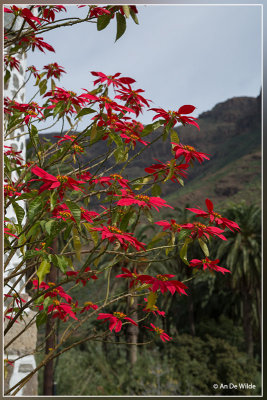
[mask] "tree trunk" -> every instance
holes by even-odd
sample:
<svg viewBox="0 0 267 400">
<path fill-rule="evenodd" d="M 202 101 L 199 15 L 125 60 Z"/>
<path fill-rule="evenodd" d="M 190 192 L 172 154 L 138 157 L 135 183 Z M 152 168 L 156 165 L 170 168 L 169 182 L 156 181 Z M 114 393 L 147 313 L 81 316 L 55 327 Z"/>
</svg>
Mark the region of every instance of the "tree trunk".
<svg viewBox="0 0 267 400">
<path fill-rule="evenodd" d="M 194 303 L 193 288 L 191 288 L 191 292 L 189 296 L 188 297 L 188 319 L 190 332 L 192 336 L 195 336 L 195 327 L 194 308 Z M 191 278 L 192 276 L 192 271 L 193 270 L 189 269 L 187 271 L 187 278 Z"/>
<path fill-rule="evenodd" d="M 49 360 L 44 367 L 43 393 L 43 395 L 55 395 L 54 390 L 54 369 L 53 360 Z M 55 348 L 55 321 L 52 317 L 52 315 L 47 316 L 46 329 L 46 336 L 45 354 L 49 353 L 51 348 Z M 50 273 L 47 276 L 47 282 L 56 282 L 57 278 L 57 270 L 55 266 L 51 265 Z M 52 245 L 53 253 L 57 253 L 57 243 L 55 238 Z"/>
<path fill-rule="evenodd" d="M 138 336 L 139 330 L 138 326 L 132 325 L 134 324 L 129 324 L 127 327 L 127 343 L 130 343 L 127 347 L 127 357 L 131 367 L 136 363 L 137 359 L 137 346 L 131 343 L 137 343 L 138 341 Z M 137 312 L 137 298 L 133 297 L 129 299 L 128 300 L 128 315 L 135 321 L 137 321 L 138 317 Z"/>
<path fill-rule="evenodd" d="M 252 296 L 244 285 L 242 288 L 243 314 L 243 326 L 245 341 L 246 346 L 246 350 L 249 356 L 253 357 L 253 340 L 252 319 Z"/>
</svg>

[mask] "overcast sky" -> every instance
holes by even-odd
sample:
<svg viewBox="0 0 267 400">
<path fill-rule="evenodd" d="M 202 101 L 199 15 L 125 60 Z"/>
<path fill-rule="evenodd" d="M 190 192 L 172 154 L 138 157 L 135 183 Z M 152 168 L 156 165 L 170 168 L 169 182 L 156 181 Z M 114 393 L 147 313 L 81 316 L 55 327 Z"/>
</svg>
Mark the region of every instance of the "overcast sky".
<svg viewBox="0 0 267 400">
<path fill-rule="evenodd" d="M 135 24 L 132 19 L 128 20 L 126 33 L 115 43 L 116 23 L 115 18 L 105 30 L 97 32 L 95 24 L 85 23 L 51 32 L 43 35 L 44 39 L 55 48 L 57 54 L 49 52 L 45 54 L 38 51 L 28 53 L 28 65 L 34 65 L 39 69 L 51 62 L 55 62 L 64 67 L 67 73 L 62 76 L 59 86 L 69 90 L 73 90 L 80 94 L 83 87 L 92 90 L 93 77 L 89 71 L 101 71 L 109 75 L 119 72 L 136 80 L 135 89 L 144 88 L 146 98 L 153 100 L 152 107 L 162 107 L 166 109 L 177 110 L 181 105 L 192 104 L 197 107 L 194 116 L 211 109 L 218 103 L 235 96 L 251 96 L 255 97 L 259 94 L 261 86 L 261 7 L 248 5 L 223 5 L 219 6 L 203 5 L 147 5 L 138 7 L 139 26 Z M 67 13 L 71 16 L 84 16 L 88 9 L 69 5 Z M 154 113 L 149 111 L 139 118 L 143 123 L 150 123 Z M 33 91 L 32 85 L 27 86 L 27 101 L 31 98 Z"/>
</svg>

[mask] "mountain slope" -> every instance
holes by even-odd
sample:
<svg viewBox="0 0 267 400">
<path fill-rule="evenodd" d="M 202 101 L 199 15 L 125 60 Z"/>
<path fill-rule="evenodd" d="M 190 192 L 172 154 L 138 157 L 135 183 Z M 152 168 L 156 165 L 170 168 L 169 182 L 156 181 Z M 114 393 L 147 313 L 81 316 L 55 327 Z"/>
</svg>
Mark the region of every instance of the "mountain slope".
<svg viewBox="0 0 267 400">
<path fill-rule="evenodd" d="M 230 201 L 238 202 L 244 198 L 248 203 L 254 202 L 260 205 L 261 197 L 261 95 L 255 98 L 249 97 L 235 97 L 216 105 L 212 110 L 202 113 L 198 119 L 200 131 L 194 126 L 179 127 L 175 128 L 182 144 L 190 145 L 201 151 L 210 154 L 210 160 L 200 164 L 196 162 L 193 168 L 188 168 L 188 176 L 183 187 L 170 181 L 166 182 L 163 186 L 162 196 L 173 206 L 198 205 L 203 207 L 205 198 L 209 198 L 217 204 L 223 206 Z M 165 162 L 171 159 L 171 147 L 169 139 L 148 149 L 132 163 L 124 172 L 124 176 L 129 179 L 144 175 L 144 168 L 154 163 L 156 159 Z M 107 141 L 101 141 L 92 147 L 88 147 L 82 163 L 87 163 L 106 151 Z M 145 139 L 150 141 L 160 133 L 160 129 Z M 108 159 L 104 165 L 108 168 L 114 164 L 114 159 Z M 57 133 L 43 135 L 54 142 L 54 137 Z M 137 150 L 141 149 L 144 145 L 137 145 Z"/>
</svg>

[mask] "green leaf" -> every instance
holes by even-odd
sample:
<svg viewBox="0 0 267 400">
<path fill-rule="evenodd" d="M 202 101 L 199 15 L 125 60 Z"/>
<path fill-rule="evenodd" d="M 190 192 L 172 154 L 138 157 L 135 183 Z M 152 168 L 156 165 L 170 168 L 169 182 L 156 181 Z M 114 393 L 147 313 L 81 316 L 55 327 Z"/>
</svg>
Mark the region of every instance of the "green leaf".
<svg viewBox="0 0 267 400">
<path fill-rule="evenodd" d="M 36 148 L 39 144 L 40 144 L 38 132 L 37 128 L 33 125 L 31 125 L 30 136 L 33 143 Z"/>
<path fill-rule="evenodd" d="M 176 162 L 176 161 L 174 158 L 172 161 L 171 159 L 170 165 L 170 169 L 168 174 L 164 180 L 163 182 L 165 182 L 170 179 L 173 175 Z"/>
<path fill-rule="evenodd" d="M 50 220 L 47 222 L 46 222 L 44 226 L 49 236 L 51 235 L 53 230 L 54 230 L 56 224 L 57 225 L 58 223 L 59 222 L 54 219 L 52 219 Z"/>
<path fill-rule="evenodd" d="M 56 259 L 55 263 L 64 274 L 66 272 L 69 265 L 69 261 L 63 256 L 54 255 L 55 259 Z"/>
<path fill-rule="evenodd" d="M 120 229 L 125 232 L 128 226 L 130 219 L 135 212 L 132 210 L 131 210 L 125 214 L 122 219 L 120 225 Z"/>
<path fill-rule="evenodd" d="M 118 148 L 120 148 L 124 147 L 123 141 L 122 140 L 120 136 L 116 134 L 112 133 L 110 133 L 109 138 L 111 138 L 116 144 Z"/>
<path fill-rule="evenodd" d="M 125 14 L 126 18 L 129 18 L 130 14 L 130 7 L 127 5 L 123 5 L 122 8 L 123 6 L 123 10 Z"/>
<path fill-rule="evenodd" d="M 22 233 L 19 237 L 18 242 L 18 246 L 21 246 L 23 247 L 20 247 L 20 250 L 23 255 L 25 255 L 25 251 L 24 247 L 26 246 L 23 246 L 27 239 L 24 233 Z"/>
<path fill-rule="evenodd" d="M 152 310 L 156 303 L 157 297 L 157 293 L 151 291 L 148 296 L 147 299 L 148 301 L 147 302 L 146 309 L 151 310 Z"/>
<path fill-rule="evenodd" d="M 19 225 L 21 225 L 22 222 L 25 214 L 25 212 L 23 208 L 15 202 L 13 202 L 12 205 L 16 214 L 17 220 Z"/>
<path fill-rule="evenodd" d="M 130 8 L 130 14 L 133 20 L 136 24 L 140 24 L 139 23 L 136 13 Z"/>
<path fill-rule="evenodd" d="M 53 211 L 57 203 L 57 193 L 54 191 L 50 191 L 50 211 Z"/>
<path fill-rule="evenodd" d="M 108 25 L 111 19 L 111 17 L 109 15 L 105 14 L 100 16 L 97 19 L 97 30 L 100 31 L 106 28 Z"/>
<path fill-rule="evenodd" d="M 129 155 L 128 151 L 125 151 L 125 150 L 121 148 L 117 148 L 115 152 L 114 151 L 114 156 L 117 164 L 121 163 L 126 162 L 128 158 L 128 153 Z"/>
<path fill-rule="evenodd" d="M 39 196 L 38 196 L 29 204 L 28 217 L 30 221 L 43 209 L 42 198 Z"/>
<path fill-rule="evenodd" d="M 206 257 L 209 257 L 209 250 L 207 245 L 200 237 L 198 240 L 201 248 Z"/>
<path fill-rule="evenodd" d="M 60 112 L 64 110 L 65 110 L 66 106 L 66 103 L 63 101 L 59 101 L 56 105 L 53 111 L 53 115 L 54 117 Z"/>
<path fill-rule="evenodd" d="M 179 253 L 180 257 L 185 264 L 189 265 L 189 263 L 187 259 L 187 254 L 188 246 L 189 242 L 186 240 Z"/>
<path fill-rule="evenodd" d="M 44 312 L 41 312 L 41 313 L 37 315 L 36 320 L 36 325 L 38 329 L 41 325 L 45 323 L 47 319 L 47 316 L 46 312 L 42 311 Z"/>
<path fill-rule="evenodd" d="M 74 225 L 72 229 L 73 239 L 73 243 L 76 254 L 76 256 L 80 262 L 81 258 L 81 243 L 80 238 L 78 232 L 78 231 Z"/>
<path fill-rule="evenodd" d="M 7 70 L 4 77 L 4 84 L 8 84 L 7 83 L 10 78 L 11 74 L 9 70 Z"/>
<path fill-rule="evenodd" d="M 171 135 L 170 133 L 171 142 L 174 142 L 179 144 L 180 142 L 180 140 L 177 133 L 174 129 L 171 129 Z"/>
<path fill-rule="evenodd" d="M 56 84 L 54 80 L 52 78 L 51 81 L 51 90 L 54 91 L 56 86 Z"/>
<path fill-rule="evenodd" d="M 156 234 L 152 239 L 147 246 L 147 249 L 149 249 L 153 248 L 156 243 L 159 242 L 162 238 L 166 237 L 167 233 L 165 232 L 160 232 Z"/>
<path fill-rule="evenodd" d="M 117 32 L 115 42 L 123 35 L 126 29 L 126 20 L 124 16 L 120 13 L 118 12 L 116 13 L 117 25 Z"/>
<path fill-rule="evenodd" d="M 74 218 L 78 224 L 80 223 L 81 215 L 81 210 L 79 206 L 75 203 L 69 200 L 66 200 L 66 204 L 69 208 Z"/>
<path fill-rule="evenodd" d="M 159 128 L 162 124 L 161 121 L 157 121 L 151 124 L 146 125 L 141 134 L 142 138 L 143 137 L 147 135 L 153 131 L 154 131 Z"/>
<path fill-rule="evenodd" d="M 145 215 L 146 215 L 147 218 L 150 223 L 153 223 L 153 218 L 151 213 L 149 209 L 145 208 L 143 210 Z"/>
<path fill-rule="evenodd" d="M 95 124 L 92 126 L 90 138 L 90 143 L 96 138 L 97 134 L 97 125 Z"/>
<path fill-rule="evenodd" d="M 47 88 L 47 80 L 45 79 L 39 82 L 39 87 L 40 95 L 42 95 L 46 92 Z"/>
<path fill-rule="evenodd" d="M 47 260 L 43 260 L 40 265 L 37 271 L 37 275 L 39 279 L 39 283 L 42 283 L 40 282 L 44 281 L 45 276 L 50 272 L 51 265 Z"/>
<path fill-rule="evenodd" d="M 76 115 L 75 119 L 76 119 L 85 115 L 96 112 L 96 111 L 90 108 L 84 108 Z"/>
<path fill-rule="evenodd" d="M 160 185 L 156 184 L 155 183 L 152 187 L 151 192 L 152 196 L 157 197 L 158 195 L 159 197 L 162 191 Z"/>
<path fill-rule="evenodd" d="M 92 225 L 88 223 L 85 223 L 83 224 L 87 230 L 90 234 L 95 245 L 95 247 L 98 243 L 98 236 L 97 232 L 91 229 L 92 227 Z"/>
</svg>

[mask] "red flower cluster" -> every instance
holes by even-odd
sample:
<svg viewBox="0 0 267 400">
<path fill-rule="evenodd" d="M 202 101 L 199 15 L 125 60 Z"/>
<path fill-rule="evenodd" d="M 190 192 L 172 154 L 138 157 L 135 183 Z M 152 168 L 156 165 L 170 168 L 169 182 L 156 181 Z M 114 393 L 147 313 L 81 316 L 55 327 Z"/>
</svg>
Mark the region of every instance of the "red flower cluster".
<svg viewBox="0 0 267 400">
<path fill-rule="evenodd" d="M 120 87 L 124 88 L 125 83 L 126 84 L 130 85 L 132 83 L 137 82 L 133 79 L 128 77 L 123 77 L 119 78 L 119 75 L 120 77 L 121 73 L 115 73 L 117 74 L 107 76 L 107 75 L 101 72 L 90 71 L 92 72 L 90 73 L 94 76 L 100 77 L 94 81 L 94 85 L 97 85 L 95 84 L 99 83 L 103 84 L 105 81 L 108 87 L 111 83 L 115 89 L 115 87 Z"/>
<path fill-rule="evenodd" d="M 169 290 L 172 295 L 176 292 L 180 294 L 186 294 L 185 290 L 188 287 L 181 282 L 176 280 L 169 280 L 176 275 L 168 274 L 158 274 L 155 278 L 149 275 L 137 274 L 136 271 L 132 272 L 126 268 L 122 267 L 122 271 L 127 272 L 124 274 L 120 274 L 115 277 L 118 278 L 131 278 L 130 288 L 139 281 L 142 284 L 152 285 L 150 287 L 151 291 L 155 292 L 158 290 L 160 290 L 162 294 Z"/>
<path fill-rule="evenodd" d="M 48 314 L 52 313 L 52 318 L 58 318 L 65 322 L 71 317 L 76 320 L 79 320 L 76 316 L 76 311 L 73 311 L 73 305 L 63 302 L 58 301 L 60 300 L 54 299 L 52 304 L 48 306 L 47 312 Z M 37 306 L 39 309 L 41 312 L 43 309 L 43 305 Z"/>
<path fill-rule="evenodd" d="M 146 306 L 143 310 L 143 311 L 148 312 L 152 312 L 154 316 L 155 315 L 156 316 L 157 314 L 161 316 L 165 317 L 165 313 L 164 311 L 160 311 L 156 305 L 153 305 L 151 309 L 148 309 Z M 144 298 L 145 303 L 146 302 L 148 301 L 147 298 Z"/>
<path fill-rule="evenodd" d="M 66 73 L 63 68 L 64 67 L 59 66 L 56 62 L 54 63 L 49 64 L 43 67 L 45 68 L 43 69 L 47 70 L 47 79 L 49 79 L 51 77 L 56 77 L 54 78 L 59 79 L 61 74 L 64 73 Z"/>
<path fill-rule="evenodd" d="M 110 324 L 109 325 L 109 329 L 111 332 L 114 328 L 115 332 L 119 332 L 121 330 L 122 324 L 122 320 L 127 321 L 136 326 L 137 326 L 137 323 L 132 319 L 126 316 L 127 315 L 121 312 L 114 312 L 113 314 L 101 313 L 98 315 L 97 319 L 99 320 L 101 319 L 108 320 Z"/>
<path fill-rule="evenodd" d="M 182 227 L 179 223 L 178 225 L 177 222 L 173 219 L 172 218 L 170 222 L 169 222 L 165 220 L 160 220 L 162 221 L 155 222 L 155 224 L 162 226 L 164 231 L 166 230 L 170 230 L 174 232 L 179 233 L 181 231 Z"/>
<path fill-rule="evenodd" d="M 57 144 L 59 145 L 64 142 L 67 141 L 71 141 L 72 143 L 71 150 L 75 151 L 74 152 L 74 154 L 81 153 L 85 152 L 84 151 L 84 148 L 80 145 L 77 142 L 77 136 L 75 135 L 68 135 L 66 134 L 62 136 L 53 136 L 59 138 L 62 140 L 59 140 Z"/>
<path fill-rule="evenodd" d="M 128 185 L 128 180 L 123 178 L 121 175 L 117 174 L 113 174 L 111 175 L 106 177 L 102 177 L 94 179 L 91 180 L 90 183 L 100 184 L 103 186 L 107 185 L 110 186 L 115 183 L 117 183 L 123 188 L 125 188 L 130 189 Z"/>
<path fill-rule="evenodd" d="M 153 164 L 149 167 L 145 168 L 145 171 L 150 174 L 153 174 L 154 178 L 155 181 L 159 179 L 159 178 L 164 179 L 168 176 L 169 173 L 171 168 L 171 162 L 163 163 L 161 161 L 157 160 L 159 163 L 157 164 Z M 173 169 L 173 173 L 170 179 L 173 182 L 178 182 L 179 184 L 179 179 L 177 179 L 181 176 L 185 178 L 187 177 L 187 174 L 183 171 L 189 167 L 189 165 L 187 164 L 177 164 L 175 160 L 175 164 L 172 167 Z"/>
<path fill-rule="evenodd" d="M 16 68 L 18 72 L 19 70 L 20 62 L 14 57 L 10 55 L 5 55 L 4 58 L 4 62 L 6 67 L 8 67 L 12 70 L 14 68 Z"/>
<path fill-rule="evenodd" d="M 198 119 L 197 118 L 185 116 L 187 115 L 181 115 L 183 114 L 188 114 L 192 113 L 195 109 L 195 107 L 191 105 L 184 105 L 177 110 L 179 111 L 165 111 L 164 109 L 160 108 L 152 108 L 149 110 L 154 110 L 157 114 L 153 117 L 153 121 L 154 120 L 158 118 L 162 118 L 166 120 L 165 121 L 164 125 L 166 125 L 171 121 L 172 121 L 171 125 L 172 127 L 178 122 L 182 123 L 184 125 L 188 125 L 190 124 L 195 126 L 199 129 L 200 129 L 198 124 L 194 121 Z"/>
<path fill-rule="evenodd" d="M 50 45 L 47 43 L 43 41 L 43 37 L 37 37 L 34 35 L 29 35 L 21 38 L 18 44 L 21 45 L 24 43 L 28 43 L 31 47 L 32 51 L 34 51 L 37 47 L 40 51 L 45 52 L 44 49 L 49 50 L 47 51 L 55 52 L 54 48 Z"/>
<path fill-rule="evenodd" d="M 40 79 L 40 73 L 39 75 L 38 71 L 35 66 L 31 65 L 33 66 L 29 66 L 26 70 L 26 71 L 30 71 L 34 76 L 35 78 Z"/>
<path fill-rule="evenodd" d="M 88 280 L 89 281 L 91 279 L 95 280 L 98 279 L 96 275 L 91 273 L 91 269 L 90 267 L 86 267 L 84 271 L 83 276 L 83 277 L 79 277 L 76 281 L 76 283 L 82 282 L 82 285 L 85 286 Z M 68 276 L 78 276 L 80 272 L 81 271 L 67 271 L 66 274 Z M 90 273 L 90 274 L 88 278 L 86 273 Z M 85 278 L 84 275 L 85 275 L 86 275 Z"/>
<path fill-rule="evenodd" d="M 194 147 L 191 146 L 174 143 L 172 141 L 173 146 L 173 150 L 175 153 L 175 157 L 176 159 L 180 157 L 180 156 L 184 156 L 186 164 L 190 162 L 190 160 L 194 161 L 196 158 L 201 164 L 205 159 L 209 160 L 208 154 L 201 152 L 197 152 Z"/>
<path fill-rule="evenodd" d="M 76 222 L 70 210 L 67 206 L 66 204 L 60 204 L 53 209 L 52 214 L 54 218 L 61 219 L 64 221 L 71 220 L 75 222 Z"/>
<path fill-rule="evenodd" d="M 200 209 L 194 208 L 188 208 L 188 210 L 196 214 L 197 214 L 198 217 L 209 218 L 209 219 L 211 223 L 215 222 L 217 226 L 222 226 L 222 228 L 228 227 L 231 231 L 238 230 L 236 231 L 240 230 L 239 225 L 233 221 L 223 217 L 219 214 L 213 211 L 214 207 L 212 202 L 208 199 L 206 199 L 206 201 L 207 211 L 204 211 L 199 208 Z"/>
<path fill-rule="evenodd" d="M 24 121 L 27 125 L 28 124 L 31 118 L 36 118 L 41 119 L 39 118 L 45 117 L 44 116 L 41 111 L 44 108 L 40 106 L 35 102 L 28 103 L 22 104 L 24 103 L 19 103 L 13 100 L 12 101 L 8 98 L 6 98 L 5 101 L 7 108 L 5 112 L 9 112 L 9 110 L 13 110 L 13 109 L 17 110 L 25 114 Z M 40 114 L 41 116 L 38 115 Z"/>
<path fill-rule="evenodd" d="M 121 193 L 122 193 L 121 198 L 117 203 L 118 206 L 128 206 L 136 204 L 137 205 L 141 207 L 147 207 L 151 209 L 152 207 L 159 211 L 159 208 L 164 207 L 173 208 L 173 207 L 167 204 L 165 200 L 164 200 L 159 197 L 151 197 L 144 195 L 135 195 L 130 192 L 129 194 L 126 190 L 122 190 Z"/>
<path fill-rule="evenodd" d="M 126 251 L 129 245 L 130 245 L 137 249 L 138 251 L 141 249 L 145 250 L 145 243 L 140 242 L 134 237 L 133 237 L 131 233 L 127 233 L 122 231 L 115 226 L 108 225 L 110 226 L 103 226 L 98 228 L 96 227 L 89 228 L 96 231 L 100 231 L 102 234 L 102 240 L 108 239 L 107 240 L 112 243 L 117 240 Z"/>
<path fill-rule="evenodd" d="M 189 266 L 191 267 L 195 267 L 198 269 L 202 267 L 203 267 L 203 270 L 207 269 L 211 271 L 216 271 L 224 273 L 227 272 L 231 273 L 231 271 L 218 265 L 216 265 L 219 261 L 219 259 L 217 259 L 213 261 L 207 257 L 201 260 L 197 259 L 192 259 L 190 262 Z"/>
<path fill-rule="evenodd" d="M 8 146 L 4 145 L 4 149 L 9 149 L 4 151 L 5 156 L 8 156 L 12 162 L 21 166 L 22 164 L 23 158 L 19 156 L 21 155 L 22 151 L 15 151 L 13 147 L 12 146 Z"/>
<path fill-rule="evenodd" d="M 204 235 L 205 237 L 209 239 L 209 236 L 213 236 L 212 237 L 216 236 L 222 239 L 223 240 L 228 240 L 221 234 L 225 231 L 219 228 L 205 225 L 197 222 L 192 222 L 194 223 L 189 223 L 181 225 L 182 230 L 183 229 L 187 229 L 191 231 L 191 238 L 195 239 L 196 237 L 200 238 Z"/>
<path fill-rule="evenodd" d="M 118 93 L 122 93 L 119 95 L 117 95 L 114 97 L 124 101 L 135 111 L 136 115 L 137 117 L 141 111 L 142 113 L 142 109 L 144 105 L 148 107 L 149 107 L 149 103 L 147 103 L 152 101 L 147 99 L 146 99 L 142 96 L 139 94 L 145 92 L 142 89 L 134 90 L 129 86 L 129 89 L 125 88 L 122 90 L 117 90 Z"/>
<path fill-rule="evenodd" d="M 79 191 L 84 191 L 78 186 L 81 184 L 86 183 L 83 181 L 79 181 L 67 176 L 63 176 L 59 175 L 55 177 L 37 166 L 36 166 L 31 169 L 32 173 L 40 177 L 42 179 L 34 179 L 30 180 L 30 182 L 35 181 L 42 181 L 43 183 L 39 190 L 39 194 L 46 190 L 51 190 L 59 188 L 59 192 L 60 198 L 62 198 L 65 190 L 68 188 L 72 190 Z"/>
<path fill-rule="evenodd" d="M 36 279 L 32 281 L 35 290 L 36 289 L 42 289 L 46 290 L 50 288 L 51 288 L 51 291 L 46 292 L 44 296 L 44 298 L 50 297 L 51 298 L 59 296 L 60 297 L 64 299 L 69 303 L 71 303 L 72 299 L 72 297 L 67 294 L 61 286 L 60 286 L 53 288 L 55 285 L 55 283 L 51 282 L 47 283 L 43 282 L 42 281 L 38 287 L 38 280 Z"/>
<path fill-rule="evenodd" d="M 29 8 L 18 8 L 18 7 L 14 5 L 15 6 L 11 6 L 10 9 L 6 8 L 4 8 L 4 12 L 14 14 L 15 16 L 19 16 L 23 18 L 34 30 L 37 30 L 35 23 L 41 25 L 41 19 L 33 15 Z"/>
<path fill-rule="evenodd" d="M 54 109 L 60 101 L 62 105 L 65 105 L 64 113 L 77 113 L 76 108 L 80 109 L 80 108 L 83 104 L 89 100 L 95 99 L 97 100 L 99 99 L 95 96 L 91 95 L 89 99 L 89 94 L 83 94 L 79 96 L 74 92 L 72 91 L 68 91 L 63 88 L 55 87 L 55 89 L 47 92 L 43 97 L 49 97 L 48 101 L 52 103 L 51 105 L 46 108 L 49 109 Z"/>
<path fill-rule="evenodd" d="M 34 6 L 40 8 L 44 19 L 48 21 L 50 21 L 54 22 L 55 18 L 55 13 L 63 11 L 66 11 L 66 8 L 62 5 L 57 5 L 41 6 L 37 5 L 39 6 Z"/>
<path fill-rule="evenodd" d="M 168 341 L 170 341 L 172 338 L 164 332 L 164 330 L 160 328 L 155 326 L 154 324 L 150 323 L 150 324 L 152 328 L 148 327 L 145 326 L 145 328 L 149 329 L 149 330 L 154 332 L 158 335 L 159 335 L 161 339 L 163 342 Z"/>
<path fill-rule="evenodd" d="M 98 306 L 95 304 L 89 301 L 88 301 L 84 303 L 84 306 L 80 312 L 81 313 L 82 313 L 91 309 L 92 308 L 94 310 L 98 309 Z"/>
</svg>

